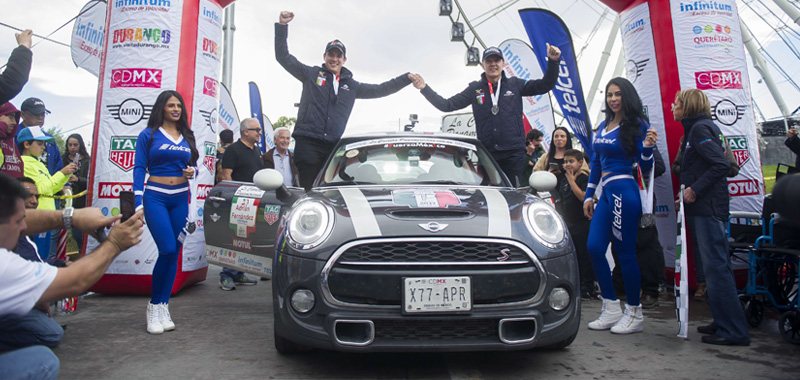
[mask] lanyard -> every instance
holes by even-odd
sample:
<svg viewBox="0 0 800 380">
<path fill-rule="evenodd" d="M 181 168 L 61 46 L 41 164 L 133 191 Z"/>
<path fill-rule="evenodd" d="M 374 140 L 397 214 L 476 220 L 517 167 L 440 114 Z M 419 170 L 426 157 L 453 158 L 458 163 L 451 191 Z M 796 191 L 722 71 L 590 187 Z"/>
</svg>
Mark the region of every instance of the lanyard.
<svg viewBox="0 0 800 380">
<path fill-rule="evenodd" d="M 493 90 L 493 87 L 491 82 L 487 77 L 487 81 L 490 92 L 490 96 L 492 103 L 492 113 L 493 115 L 497 115 L 499 111 L 499 96 L 501 85 L 501 77 L 498 81 L 498 89 L 496 94 Z"/>
<path fill-rule="evenodd" d="M 338 95 L 339 83 L 339 74 L 335 74 L 337 75 L 334 75 L 333 86 L 335 94 Z"/>
</svg>

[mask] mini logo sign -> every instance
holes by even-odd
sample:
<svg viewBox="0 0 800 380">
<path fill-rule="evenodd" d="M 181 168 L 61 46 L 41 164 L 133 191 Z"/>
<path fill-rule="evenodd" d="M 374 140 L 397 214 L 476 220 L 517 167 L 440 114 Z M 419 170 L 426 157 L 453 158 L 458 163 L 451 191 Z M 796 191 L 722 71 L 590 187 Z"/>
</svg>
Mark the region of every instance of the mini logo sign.
<svg viewBox="0 0 800 380">
<path fill-rule="evenodd" d="M 98 188 L 98 199 L 118 199 L 121 191 L 132 191 L 132 182 L 100 182 Z"/>
<path fill-rule="evenodd" d="M 726 89 L 742 89 L 742 73 L 739 71 L 705 71 L 703 72 L 696 72 L 695 75 L 697 89 L 703 90 Z"/>
<path fill-rule="evenodd" d="M 265 220 L 269 225 L 273 225 L 279 218 L 280 214 L 280 205 L 265 205 L 264 210 L 264 216 L 263 214 Z"/>
<path fill-rule="evenodd" d="M 426 224 L 418 224 L 421 228 L 429 232 L 435 233 L 443 230 L 449 226 L 448 224 L 442 224 L 435 222 L 430 222 Z"/>
<path fill-rule="evenodd" d="M 207 168 L 210 173 L 213 173 L 216 159 L 216 144 L 212 142 L 204 142 L 205 150 L 205 155 L 203 161 L 203 165 Z"/>
<path fill-rule="evenodd" d="M 109 160 L 122 170 L 127 172 L 132 169 L 134 165 L 135 147 L 137 137 L 131 136 L 112 136 L 110 142 Z"/>
<path fill-rule="evenodd" d="M 204 77 L 203 94 L 216 98 L 218 95 L 218 91 L 219 83 L 216 79 L 208 77 Z"/>
<path fill-rule="evenodd" d="M 107 105 L 108 110 L 114 119 L 119 120 L 123 125 L 132 126 L 145 119 L 149 118 L 152 109 L 152 105 L 143 105 L 138 99 L 132 98 L 128 98 L 120 104 L 114 105 Z"/>
<path fill-rule="evenodd" d="M 740 168 L 750 159 L 749 152 L 749 146 L 747 138 L 744 136 L 727 136 L 726 138 L 732 153 L 736 160 Z"/>
<path fill-rule="evenodd" d="M 628 60 L 626 63 L 626 76 L 631 82 L 635 83 L 636 81 L 642 74 L 650 59 L 645 59 L 640 61 Z"/>
<path fill-rule="evenodd" d="M 219 113 L 216 108 L 209 111 L 201 110 L 200 113 L 206 121 L 206 125 L 210 128 L 213 133 L 216 134 L 216 131 L 219 124 Z"/>
<path fill-rule="evenodd" d="M 731 126 L 743 118 L 746 106 L 742 105 L 738 105 L 727 99 L 720 100 L 716 105 L 711 107 L 712 119 L 724 125 Z"/>
<path fill-rule="evenodd" d="M 162 78 L 162 69 L 134 68 L 122 68 L 120 69 L 112 69 L 110 88 L 161 88 Z"/>
</svg>

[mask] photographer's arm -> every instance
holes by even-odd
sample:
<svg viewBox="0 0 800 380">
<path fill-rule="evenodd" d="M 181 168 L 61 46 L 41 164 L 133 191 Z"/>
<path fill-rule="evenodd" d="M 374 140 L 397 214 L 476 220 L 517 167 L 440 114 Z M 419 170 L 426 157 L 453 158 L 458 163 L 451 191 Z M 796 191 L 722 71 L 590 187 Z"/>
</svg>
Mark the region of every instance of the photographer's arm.
<svg viewBox="0 0 800 380">
<path fill-rule="evenodd" d="M 55 229 L 64 229 L 63 216 L 63 211 L 47 210 L 26 210 L 25 221 L 27 225 L 25 232 L 29 236 Z M 95 233 L 98 229 L 102 228 L 109 227 L 121 217 L 106 218 L 99 209 L 91 207 L 87 208 L 75 209 L 72 219 L 72 223 L 73 227 L 78 229 L 82 232 L 92 235 L 96 238 Z"/>
</svg>

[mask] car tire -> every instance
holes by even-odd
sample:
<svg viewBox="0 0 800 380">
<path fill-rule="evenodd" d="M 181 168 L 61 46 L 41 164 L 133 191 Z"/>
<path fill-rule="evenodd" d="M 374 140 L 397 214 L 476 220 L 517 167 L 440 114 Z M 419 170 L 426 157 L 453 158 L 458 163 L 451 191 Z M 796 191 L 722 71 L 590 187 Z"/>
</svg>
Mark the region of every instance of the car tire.
<svg viewBox="0 0 800 380">
<path fill-rule="evenodd" d="M 578 330 L 576 330 L 573 334 L 566 339 L 546 346 L 540 347 L 540 349 L 545 350 L 560 350 L 565 348 L 573 343 L 577 336 L 578 332 Z"/>
<path fill-rule="evenodd" d="M 311 350 L 308 347 L 301 345 L 283 337 L 279 336 L 274 326 L 273 331 L 274 344 L 278 353 L 285 355 L 303 352 Z"/>
</svg>

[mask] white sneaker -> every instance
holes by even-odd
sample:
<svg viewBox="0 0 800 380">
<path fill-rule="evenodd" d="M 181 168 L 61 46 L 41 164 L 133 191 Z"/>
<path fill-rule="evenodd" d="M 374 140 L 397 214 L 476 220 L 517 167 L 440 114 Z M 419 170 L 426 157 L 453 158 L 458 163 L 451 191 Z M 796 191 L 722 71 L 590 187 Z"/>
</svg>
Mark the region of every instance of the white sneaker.
<svg viewBox="0 0 800 380">
<path fill-rule="evenodd" d="M 168 308 L 168 303 L 162 303 L 158 305 L 160 308 L 160 320 L 164 331 L 171 331 L 175 329 L 175 325 L 171 318 Z"/>
<path fill-rule="evenodd" d="M 619 322 L 623 315 L 620 305 L 619 300 L 609 300 L 601 297 L 602 302 L 602 308 L 601 313 L 597 320 L 593 321 L 588 324 L 588 328 L 592 330 L 607 330 Z"/>
<path fill-rule="evenodd" d="M 629 334 L 643 331 L 643 318 L 641 305 L 633 306 L 626 304 L 623 316 L 616 325 L 611 328 L 611 332 L 615 334 Z"/>
<path fill-rule="evenodd" d="M 160 306 L 152 303 L 148 303 L 147 312 L 147 329 L 148 333 L 153 334 L 161 334 L 164 332 L 164 328 L 161 322 L 161 317 Z"/>
</svg>

